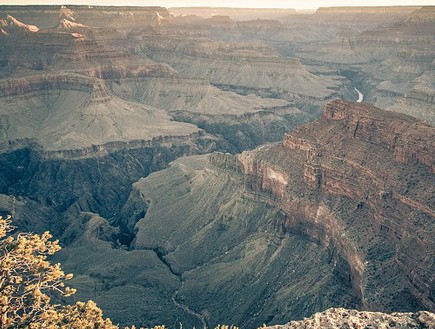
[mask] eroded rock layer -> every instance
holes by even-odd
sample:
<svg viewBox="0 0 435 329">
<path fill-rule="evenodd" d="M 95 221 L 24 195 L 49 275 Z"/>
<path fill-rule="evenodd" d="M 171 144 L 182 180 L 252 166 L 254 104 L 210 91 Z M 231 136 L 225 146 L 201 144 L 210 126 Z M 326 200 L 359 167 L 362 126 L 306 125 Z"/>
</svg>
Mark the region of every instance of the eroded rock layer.
<svg viewBox="0 0 435 329">
<path fill-rule="evenodd" d="M 322 119 L 302 126 L 285 136 L 283 143 L 263 147 L 237 156 L 215 152 L 208 157 L 179 159 L 167 170 L 153 174 L 137 183 L 124 210 L 131 229 L 135 230 L 134 249 L 157 250 L 172 272 L 180 277 L 181 285 L 173 294 L 176 302 L 187 306 L 209 325 L 228 321 L 249 327 L 263 323 L 283 323 L 288 315 L 299 317 L 336 305 L 347 305 L 369 310 L 388 311 L 434 310 L 433 272 L 434 268 L 432 256 L 434 220 L 434 191 L 433 154 L 434 129 L 418 120 L 401 114 L 386 112 L 371 106 L 337 100 L 325 105 Z M 231 310 L 222 300 L 231 299 Z"/>
<path fill-rule="evenodd" d="M 428 256 L 433 249 L 433 129 L 414 118 L 383 112 L 372 107 L 336 101 L 326 106 L 322 120 L 287 134 L 283 142 L 237 156 L 224 153 L 188 158 L 183 156 L 219 151 L 235 153 L 280 140 L 296 126 L 320 116 L 320 104 L 337 97 L 373 102 L 383 108 L 412 115 L 433 124 L 434 120 L 434 7 L 366 8 L 333 8 L 302 15 L 288 10 L 225 10 L 210 18 L 211 9 L 189 11 L 194 15 L 175 15 L 162 7 L 0 6 L 0 213 L 12 214 L 21 230 L 41 232 L 49 229 L 65 246 L 59 257 L 66 270 L 74 272 L 78 299 L 94 299 L 116 323 L 149 326 L 165 323 L 197 327 L 231 322 L 246 327 L 284 322 L 332 307 L 366 308 L 380 310 L 433 309 L 433 259 Z M 170 169 L 149 175 L 181 156 Z M 140 301 L 133 309 L 131 300 Z"/>
<path fill-rule="evenodd" d="M 338 100 L 325 105 L 322 120 L 302 126 L 286 136 L 282 145 L 262 149 L 256 152 L 242 154 L 240 158 L 245 173 L 249 175 L 248 184 L 256 190 L 269 192 L 280 199 L 280 206 L 288 215 L 285 221 L 279 224 L 283 231 L 300 230 L 321 240 L 324 245 L 333 246 L 347 261 L 351 270 L 351 279 L 364 307 L 389 310 L 411 298 L 426 308 L 433 309 L 434 305 L 432 286 L 433 263 L 426 251 L 431 249 L 431 239 L 434 216 L 434 160 L 433 153 L 435 132 L 433 128 L 413 118 L 379 110 L 371 106 L 354 104 Z M 388 283 L 387 272 L 402 283 L 399 289 L 396 284 Z M 306 191 L 298 191 L 297 186 L 306 186 Z M 382 285 L 382 290 L 378 290 L 378 284 Z"/>
</svg>

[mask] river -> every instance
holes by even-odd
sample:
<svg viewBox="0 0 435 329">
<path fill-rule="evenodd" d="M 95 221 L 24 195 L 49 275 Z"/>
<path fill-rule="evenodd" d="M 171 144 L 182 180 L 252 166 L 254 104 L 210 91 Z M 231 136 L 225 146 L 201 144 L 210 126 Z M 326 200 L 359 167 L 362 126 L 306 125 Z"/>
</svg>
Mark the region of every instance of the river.
<svg viewBox="0 0 435 329">
<path fill-rule="evenodd" d="M 358 95 L 358 100 L 357 98 L 356 102 L 361 103 L 363 101 L 364 95 L 361 91 L 356 88 L 353 89 L 356 91 Z"/>
</svg>

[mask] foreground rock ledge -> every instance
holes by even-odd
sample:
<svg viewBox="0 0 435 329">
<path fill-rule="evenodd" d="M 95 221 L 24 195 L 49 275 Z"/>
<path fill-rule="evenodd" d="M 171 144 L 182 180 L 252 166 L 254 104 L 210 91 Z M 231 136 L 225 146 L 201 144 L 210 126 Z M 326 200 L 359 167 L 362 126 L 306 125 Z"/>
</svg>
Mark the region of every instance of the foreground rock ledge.
<svg viewBox="0 0 435 329">
<path fill-rule="evenodd" d="M 300 321 L 292 321 L 284 325 L 266 327 L 270 329 L 322 328 L 435 328 L 435 314 L 430 312 L 424 311 L 413 313 L 395 313 L 389 314 L 378 312 L 371 312 L 354 310 L 350 310 L 342 308 L 332 308 L 323 312 L 317 313 L 310 318 L 306 318 Z"/>
</svg>

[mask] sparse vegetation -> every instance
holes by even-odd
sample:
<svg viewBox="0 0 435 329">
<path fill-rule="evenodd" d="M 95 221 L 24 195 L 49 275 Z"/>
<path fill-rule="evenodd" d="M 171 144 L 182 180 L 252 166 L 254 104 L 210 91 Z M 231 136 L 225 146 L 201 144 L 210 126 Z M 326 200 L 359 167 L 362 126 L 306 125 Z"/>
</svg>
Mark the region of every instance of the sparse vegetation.
<svg viewBox="0 0 435 329">
<path fill-rule="evenodd" d="M 59 263 L 53 265 L 46 258 L 58 251 L 60 247 L 57 240 L 53 241 L 50 233 L 46 232 L 41 235 L 28 233 L 11 234 L 14 229 L 9 218 L 0 218 L 0 271 L 1 275 L 0 284 L 0 303 L 1 315 L 0 322 L 2 328 L 30 328 L 34 329 L 43 328 L 102 328 L 109 329 L 116 328 L 109 319 L 102 319 L 102 311 L 91 300 L 85 303 L 79 302 L 73 305 L 63 306 L 51 303 L 52 298 L 55 294 L 65 297 L 75 294 L 75 290 L 64 285 L 66 281 L 72 278 L 73 274 L 64 274 Z"/>
<path fill-rule="evenodd" d="M 73 305 L 66 305 L 52 304 L 52 298 L 55 294 L 65 297 L 71 296 L 77 291 L 65 285 L 66 281 L 72 278 L 73 274 L 64 274 L 59 263 L 53 265 L 47 260 L 48 256 L 52 255 L 61 249 L 58 240 L 52 240 L 52 236 L 49 232 L 45 232 L 41 235 L 28 233 L 19 233 L 13 234 L 14 228 L 10 217 L 4 218 L 0 216 L 0 320 L 1 328 L 6 329 L 18 328 L 33 329 L 119 329 L 109 318 L 104 319 L 102 311 L 94 301 L 78 302 Z M 215 329 L 239 329 L 234 326 L 220 325 Z M 151 329 L 165 329 L 165 326 L 155 326 Z M 133 326 L 124 329 L 145 329 Z"/>
</svg>

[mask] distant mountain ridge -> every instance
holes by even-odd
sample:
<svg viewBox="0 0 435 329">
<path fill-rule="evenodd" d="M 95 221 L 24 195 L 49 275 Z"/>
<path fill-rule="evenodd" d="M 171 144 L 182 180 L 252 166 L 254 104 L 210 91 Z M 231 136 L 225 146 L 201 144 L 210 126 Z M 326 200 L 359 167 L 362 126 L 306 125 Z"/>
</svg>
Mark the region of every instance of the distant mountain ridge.
<svg viewBox="0 0 435 329">
<path fill-rule="evenodd" d="M 148 327 L 159 324 L 194 327 L 228 322 L 247 328 L 284 323 L 292 319 L 300 319 L 333 307 L 349 308 L 313 317 L 312 324 L 346 317 L 357 320 L 361 317 L 390 321 L 389 317 L 356 313 L 360 310 L 419 312 L 402 318 L 416 324 L 425 311 L 435 311 L 433 263 L 435 202 L 434 159 L 435 86 L 434 7 L 355 8 L 334 8 L 303 15 L 286 10 L 224 10 L 205 18 L 194 12 L 185 15 L 162 7 L 0 6 L 0 181 L 0 215 L 12 214 L 21 231 L 43 232 L 49 229 L 64 246 L 57 259 L 66 271 L 76 273 L 73 282 L 80 300 L 95 299 L 106 315 L 122 325 L 136 324 Z"/>
</svg>

